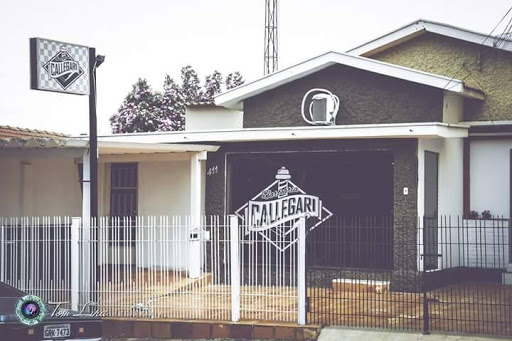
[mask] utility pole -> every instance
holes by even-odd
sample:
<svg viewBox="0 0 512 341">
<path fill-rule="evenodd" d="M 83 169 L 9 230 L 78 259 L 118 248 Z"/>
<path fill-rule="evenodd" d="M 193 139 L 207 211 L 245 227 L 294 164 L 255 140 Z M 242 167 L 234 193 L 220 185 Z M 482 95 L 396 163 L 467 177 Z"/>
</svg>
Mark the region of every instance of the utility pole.
<svg viewBox="0 0 512 341">
<path fill-rule="evenodd" d="M 264 75 L 272 73 L 278 70 L 278 0 L 265 0 L 265 23 L 264 46 Z"/>
</svg>

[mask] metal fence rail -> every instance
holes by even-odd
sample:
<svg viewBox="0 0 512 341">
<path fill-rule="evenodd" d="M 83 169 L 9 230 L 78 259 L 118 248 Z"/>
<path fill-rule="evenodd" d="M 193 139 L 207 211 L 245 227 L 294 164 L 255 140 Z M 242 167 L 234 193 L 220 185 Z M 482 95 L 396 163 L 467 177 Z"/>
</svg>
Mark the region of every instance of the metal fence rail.
<svg viewBox="0 0 512 341">
<path fill-rule="evenodd" d="M 86 223 L 77 218 L 0 218 L 0 280 L 51 302 L 66 302 L 61 306 L 115 317 L 226 320 L 261 320 L 305 323 L 306 313 L 308 323 L 403 330 L 455 332 L 512 336 L 512 286 L 504 283 L 505 273 L 512 270 L 509 219 L 468 220 L 460 217 L 402 218 L 398 225 L 393 217 L 333 217 L 306 234 L 306 217 L 271 230 L 239 225 L 238 217 L 104 217 Z"/>
<path fill-rule="evenodd" d="M 512 285 L 502 284 L 502 277 L 510 261 L 509 219 L 477 220 L 467 220 L 460 217 L 444 217 L 411 219 L 411 224 L 406 228 L 396 225 L 391 217 L 337 217 L 330 220 L 324 225 L 308 234 L 307 241 L 307 274 L 309 307 L 308 322 L 313 323 L 399 330 L 434 331 L 486 334 L 512 336 Z"/>
<path fill-rule="evenodd" d="M 69 308 L 71 268 L 70 257 L 71 219 L 56 217 L 22 217 L 6 218 L 0 217 L 0 281 L 43 298 L 47 301 L 62 302 L 69 302 L 62 306 Z"/>
<path fill-rule="evenodd" d="M 135 317 L 227 320 L 231 319 L 231 302 L 229 260 L 229 239 L 226 219 L 218 217 L 204 218 L 197 222 L 188 217 L 139 217 L 134 219 L 105 217 L 101 218 L 98 223 L 91 226 L 91 237 L 88 241 L 83 235 L 87 227 L 82 225 L 80 243 L 81 259 L 87 260 L 90 252 L 92 263 L 96 270 L 91 272 L 92 276 L 90 290 L 86 284 L 80 291 L 80 307 L 85 306 L 90 301 L 98 302 L 96 309 L 111 316 L 122 317 Z M 80 279 L 80 283 L 87 283 L 87 280 Z M 87 266 L 87 262 L 83 262 L 80 266 Z"/>
</svg>

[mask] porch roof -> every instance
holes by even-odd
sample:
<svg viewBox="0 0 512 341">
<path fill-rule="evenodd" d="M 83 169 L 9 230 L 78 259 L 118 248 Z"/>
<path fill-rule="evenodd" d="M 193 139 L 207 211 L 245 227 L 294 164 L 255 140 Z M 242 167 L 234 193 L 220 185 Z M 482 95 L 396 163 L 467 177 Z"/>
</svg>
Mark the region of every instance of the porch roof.
<svg viewBox="0 0 512 341">
<path fill-rule="evenodd" d="M 220 147 L 209 145 L 185 144 L 177 144 L 142 142 L 128 141 L 130 142 L 120 141 L 98 141 L 98 145 L 99 153 L 108 155 L 117 154 L 137 154 L 160 153 L 173 153 L 188 152 L 215 151 Z M 89 142 L 87 137 L 73 137 L 56 139 L 50 138 L 0 138 L 0 149 L 5 149 L 9 150 L 22 148 L 23 149 L 31 149 L 35 148 L 44 149 L 83 149 L 88 147 Z"/>
<path fill-rule="evenodd" d="M 402 138 L 462 138 L 468 136 L 469 125 L 439 123 L 434 121 L 433 123 L 408 123 L 386 124 L 346 125 L 320 127 L 313 126 L 297 127 L 260 128 L 229 130 L 203 131 L 194 131 L 139 133 L 99 136 L 100 143 L 110 142 L 145 143 L 172 143 L 206 143 L 268 141 L 297 140 L 340 139 Z"/>
</svg>

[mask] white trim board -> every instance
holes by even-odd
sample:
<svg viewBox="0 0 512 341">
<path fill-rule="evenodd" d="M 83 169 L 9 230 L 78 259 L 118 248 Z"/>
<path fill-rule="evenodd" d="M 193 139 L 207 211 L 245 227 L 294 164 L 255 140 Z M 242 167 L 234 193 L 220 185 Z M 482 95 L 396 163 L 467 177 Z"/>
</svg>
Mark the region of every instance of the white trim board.
<svg viewBox="0 0 512 341">
<path fill-rule="evenodd" d="M 350 54 L 368 57 L 404 42 L 424 33 L 429 32 L 457 39 L 506 51 L 512 52 L 512 40 L 508 39 L 501 39 L 506 42 L 497 47 L 493 46 L 499 37 L 493 36 L 489 36 L 485 34 L 445 24 L 427 20 L 420 19 L 411 23 L 347 51 Z"/>
<path fill-rule="evenodd" d="M 320 127 L 302 127 L 262 128 L 230 130 L 183 132 L 127 134 L 112 135 L 99 137 L 99 141 L 104 142 L 115 141 L 119 142 L 148 143 L 197 143 L 212 142 L 216 143 L 225 142 L 272 141 L 326 139 L 360 139 L 383 138 L 404 138 L 437 137 L 445 138 L 458 137 L 467 137 L 469 127 L 465 125 L 440 123 L 434 122 L 432 123 L 408 123 L 386 124 L 349 125 Z"/>
<path fill-rule="evenodd" d="M 460 80 L 421 71 L 387 63 L 359 56 L 335 52 L 328 52 L 291 67 L 271 74 L 253 82 L 246 84 L 229 91 L 220 94 L 215 97 L 215 104 L 227 108 L 241 110 L 243 105 L 242 101 L 249 98 L 314 73 L 335 64 L 345 65 L 351 67 L 387 76 L 433 87 L 466 97 L 484 100 L 484 95 L 477 90 L 468 87 Z"/>
</svg>

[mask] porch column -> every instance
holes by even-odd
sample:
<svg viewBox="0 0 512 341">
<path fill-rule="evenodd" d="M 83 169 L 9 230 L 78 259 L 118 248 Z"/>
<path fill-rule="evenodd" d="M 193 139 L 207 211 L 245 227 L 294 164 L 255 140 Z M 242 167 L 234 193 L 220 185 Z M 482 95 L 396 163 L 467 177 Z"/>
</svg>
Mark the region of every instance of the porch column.
<svg viewBox="0 0 512 341">
<path fill-rule="evenodd" d="M 195 153 L 191 156 L 190 171 L 190 200 L 191 228 L 189 232 L 189 278 L 199 278 L 201 274 L 202 257 L 201 252 L 201 242 L 202 238 L 201 223 L 201 217 L 203 213 L 204 191 L 204 162 L 207 157 L 207 153 L 205 151 Z"/>
</svg>

